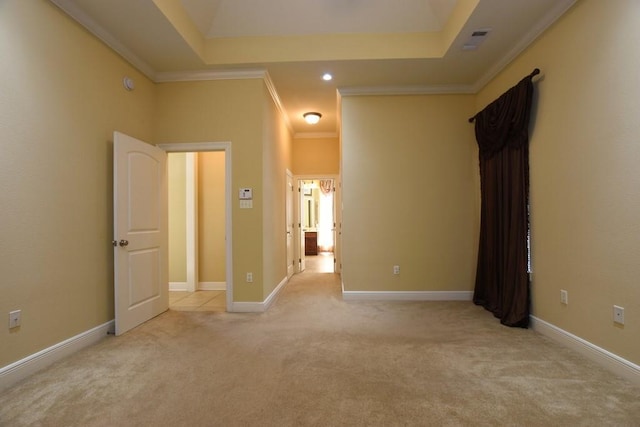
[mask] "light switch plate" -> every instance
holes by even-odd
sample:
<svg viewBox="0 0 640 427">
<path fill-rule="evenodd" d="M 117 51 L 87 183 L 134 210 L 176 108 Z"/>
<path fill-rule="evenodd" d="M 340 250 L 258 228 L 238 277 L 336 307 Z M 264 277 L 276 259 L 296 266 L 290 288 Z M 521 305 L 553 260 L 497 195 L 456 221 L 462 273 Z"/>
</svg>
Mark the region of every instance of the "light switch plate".
<svg viewBox="0 0 640 427">
<path fill-rule="evenodd" d="M 9 329 L 12 329 L 20 326 L 21 324 L 21 310 L 14 310 L 16 311 L 11 311 L 9 314 Z"/>
</svg>

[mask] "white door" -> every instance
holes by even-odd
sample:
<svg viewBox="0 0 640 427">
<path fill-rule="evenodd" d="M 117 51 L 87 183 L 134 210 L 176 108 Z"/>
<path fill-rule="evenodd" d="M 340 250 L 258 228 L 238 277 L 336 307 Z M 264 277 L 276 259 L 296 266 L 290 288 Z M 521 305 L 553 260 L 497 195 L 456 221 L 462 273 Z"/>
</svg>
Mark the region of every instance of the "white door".
<svg viewBox="0 0 640 427">
<path fill-rule="evenodd" d="M 298 208 L 297 217 L 298 229 L 299 233 L 298 238 L 298 244 L 299 248 L 298 252 L 299 258 L 299 271 L 301 272 L 306 269 L 306 265 L 305 248 L 306 248 L 305 235 L 303 223 L 303 215 L 305 211 L 304 202 L 304 198 L 302 195 L 302 189 L 303 181 L 299 180 L 297 182 L 297 204 Z"/>
<path fill-rule="evenodd" d="M 114 247 L 115 313 L 116 336 L 121 334 L 158 315 L 168 309 L 168 274 L 167 191 L 166 152 L 158 148 L 118 132 L 114 132 Z"/>
<path fill-rule="evenodd" d="M 333 228 L 334 246 L 334 273 L 341 273 L 341 226 L 342 228 L 341 219 L 341 208 L 342 204 L 341 199 L 341 183 L 338 177 L 334 182 L 333 201 L 333 216 L 334 224 Z"/>
<path fill-rule="evenodd" d="M 293 237 L 294 224 L 293 223 L 293 178 L 291 172 L 287 170 L 286 175 L 286 198 L 285 205 L 286 215 L 286 249 L 287 271 L 287 277 L 291 277 L 294 272 L 294 260 Z"/>
</svg>

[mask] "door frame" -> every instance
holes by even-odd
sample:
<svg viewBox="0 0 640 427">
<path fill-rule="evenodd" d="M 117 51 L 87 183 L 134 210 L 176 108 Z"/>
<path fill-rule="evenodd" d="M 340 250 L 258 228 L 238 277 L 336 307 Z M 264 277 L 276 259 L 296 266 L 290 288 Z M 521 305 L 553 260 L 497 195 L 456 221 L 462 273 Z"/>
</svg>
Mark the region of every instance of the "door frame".
<svg viewBox="0 0 640 427">
<path fill-rule="evenodd" d="M 232 155 L 231 151 L 232 144 L 227 140 L 222 142 L 173 143 L 157 144 L 158 147 L 169 153 L 209 152 L 216 151 L 225 153 L 225 249 L 226 253 L 225 268 L 226 294 L 226 311 L 230 312 L 234 311 L 233 306 L 233 269 L 232 250 L 233 246 L 232 231 L 232 174 Z"/>
<path fill-rule="evenodd" d="M 309 180 L 332 179 L 334 182 L 334 219 L 335 223 L 334 240 L 334 273 L 341 273 L 341 232 L 342 228 L 341 221 L 342 206 L 341 197 L 341 180 L 339 174 L 304 174 L 293 176 L 295 185 L 298 189 L 294 204 L 298 208 L 294 209 L 295 221 L 298 225 L 295 231 L 294 237 L 298 243 L 303 237 L 301 212 L 300 205 L 302 199 L 302 195 L 299 183 L 302 181 Z M 297 254 L 297 259 L 301 260 L 304 255 L 302 252 L 302 247 L 299 243 L 294 246 L 296 251 L 294 255 L 294 261 Z M 298 262 L 295 271 L 300 273 L 300 262 Z"/>
</svg>

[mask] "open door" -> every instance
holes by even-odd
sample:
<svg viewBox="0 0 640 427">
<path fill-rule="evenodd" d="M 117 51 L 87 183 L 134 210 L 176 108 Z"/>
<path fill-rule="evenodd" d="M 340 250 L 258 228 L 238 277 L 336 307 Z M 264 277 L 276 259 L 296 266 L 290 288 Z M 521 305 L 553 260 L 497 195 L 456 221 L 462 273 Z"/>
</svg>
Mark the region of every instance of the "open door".
<svg viewBox="0 0 640 427">
<path fill-rule="evenodd" d="M 306 257 L 305 253 L 306 247 L 305 237 L 302 217 L 304 212 L 304 199 L 302 196 L 302 187 L 303 181 L 297 179 L 297 198 L 296 203 L 297 209 L 296 214 L 296 219 L 298 226 L 297 244 L 298 250 L 297 252 L 299 257 L 298 266 L 299 272 L 305 271 L 306 267 Z"/>
<path fill-rule="evenodd" d="M 160 314 L 168 309 L 168 274 L 167 191 L 166 152 L 158 148 L 118 132 L 114 132 L 114 266 L 115 292 L 115 325 L 117 336 Z"/>
<path fill-rule="evenodd" d="M 286 191 L 285 203 L 286 229 L 286 251 L 287 273 L 287 278 L 290 278 L 294 273 L 294 259 L 293 234 L 294 230 L 293 207 L 293 199 L 294 193 L 293 178 L 291 172 L 287 170 L 286 173 Z"/>
</svg>

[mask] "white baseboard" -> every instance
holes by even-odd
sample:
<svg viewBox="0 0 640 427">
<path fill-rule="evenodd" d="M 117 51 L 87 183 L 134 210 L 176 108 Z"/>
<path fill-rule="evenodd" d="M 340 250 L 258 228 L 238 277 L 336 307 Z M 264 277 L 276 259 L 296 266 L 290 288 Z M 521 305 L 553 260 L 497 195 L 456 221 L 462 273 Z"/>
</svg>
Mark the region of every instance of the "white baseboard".
<svg viewBox="0 0 640 427">
<path fill-rule="evenodd" d="M 84 348 L 96 343 L 106 337 L 109 332 L 114 330 L 115 322 L 112 320 L 103 324 L 70 338 L 24 358 L 7 366 L 0 368 L 0 392 L 4 390 L 42 369 Z"/>
<path fill-rule="evenodd" d="M 288 278 L 285 277 L 272 292 L 263 302 L 233 302 L 232 309 L 226 311 L 239 312 L 264 312 L 268 310 L 275 301 L 276 297 L 283 287 L 288 281 Z"/>
<path fill-rule="evenodd" d="M 226 282 L 199 282 L 198 286 L 198 290 L 217 291 L 226 291 Z"/>
<path fill-rule="evenodd" d="M 574 350 L 617 375 L 632 382 L 637 385 L 640 385 L 640 366 L 618 356 L 589 342 L 558 327 L 534 316 L 530 316 L 530 325 L 533 330 L 554 340 L 565 346 Z"/>
<path fill-rule="evenodd" d="M 393 301 L 472 301 L 473 291 L 345 291 L 343 285 L 343 298 L 345 301 L 364 300 Z"/>
<path fill-rule="evenodd" d="M 187 286 L 186 282 L 169 282 L 169 291 L 185 291 L 187 290 Z"/>
</svg>

